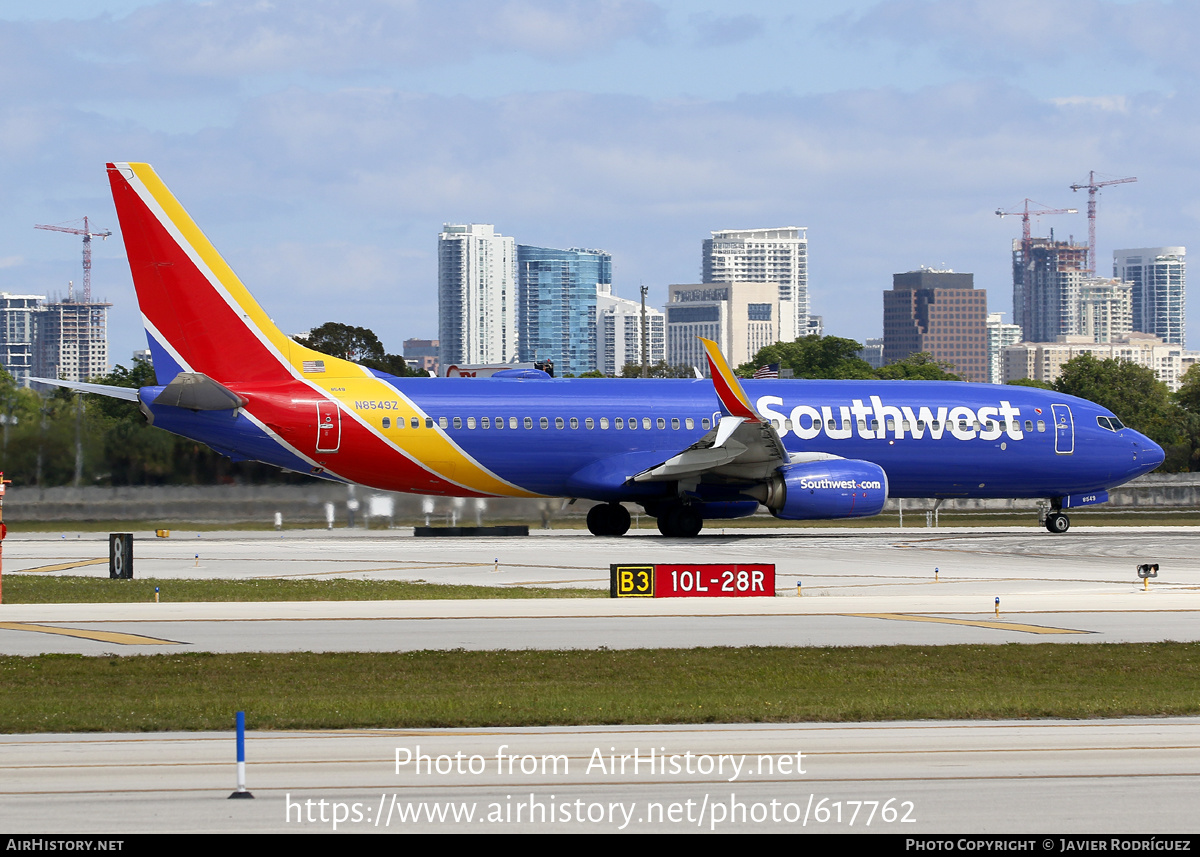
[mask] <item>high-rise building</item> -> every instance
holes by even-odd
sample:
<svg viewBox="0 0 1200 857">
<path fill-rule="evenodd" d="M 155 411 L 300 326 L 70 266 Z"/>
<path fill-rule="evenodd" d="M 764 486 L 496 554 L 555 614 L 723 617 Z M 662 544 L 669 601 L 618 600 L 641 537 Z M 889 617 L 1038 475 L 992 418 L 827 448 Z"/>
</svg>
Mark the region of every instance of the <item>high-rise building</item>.
<svg viewBox="0 0 1200 857">
<path fill-rule="evenodd" d="M 988 351 L 988 359 L 989 379 L 990 383 L 997 384 L 1003 383 L 1003 348 L 1020 342 L 1022 338 L 1022 332 L 1019 325 L 1003 323 L 1003 312 L 996 312 L 987 314 L 986 324 Z"/>
<path fill-rule="evenodd" d="M 444 367 L 458 363 L 477 364 L 513 362 L 518 358 L 516 249 L 514 239 L 497 234 L 491 224 L 445 225 L 439 237 L 438 257 L 439 271 L 439 330 L 440 364 Z"/>
<path fill-rule="evenodd" d="M 72 381 L 84 381 L 107 374 L 109 370 L 107 349 L 106 312 L 111 303 L 65 301 L 45 303 L 42 311 L 34 314 L 33 362 L 32 371 L 33 376 Z"/>
<path fill-rule="evenodd" d="M 1185 343 L 1186 329 L 1185 246 L 1118 250 L 1114 252 L 1114 276 L 1132 284 L 1132 330 L 1154 334 L 1167 342 L 1181 345 Z"/>
<path fill-rule="evenodd" d="M 18 386 L 27 386 L 33 365 L 34 337 L 34 316 L 43 310 L 41 303 L 46 297 L 42 295 L 16 295 L 0 291 L 0 362 L 13 378 Z"/>
<path fill-rule="evenodd" d="M 777 283 L 780 303 L 779 336 L 781 341 L 790 342 L 810 332 L 807 261 L 808 257 L 806 227 L 782 227 L 766 229 L 713 231 L 712 238 L 703 241 L 701 278 L 704 283 L 733 282 Z"/>
<path fill-rule="evenodd" d="M 707 360 L 699 336 L 716 342 L 729 364 L 734 367 L 749 361 L 761 348 L 779 342 L 778 329 L 781 302 L 778 289 L 773 282 L 733 282 L 684 285 L 670 285 L 669 290 L 670 300 L 666 307 L 667 359 L 670 364 L 693 366 L 707 372 Z"/>
<path fill-rule="evenodd" d="M 893 275 L 893 290 L 884 292 L 884 363 L 888 364 L 901 360 L 914 353 L 927 352 L 936 360 L 951 363 L 951 371 L 968 381 L 985 382 L 989 380 L 987 335 L 986 331 L 987 303 L 986 290 L 973 288 L 973 274 L 923 268 L 919 270 Z"/>
<path fill-rule="evenodd" d="M 625 365 L 632 364 L 640 365 L 642 360 L 642 307 L 640 302 L 612 295 L 611 286 L 600 286 L 597 291 L 597 330 L 596 369 L 606 375 L 619 377 Z M 647 361 L 651 366 L 665 359 L 665 315 L 660 311 L 648 305 L 645 309 L 648 348 Z"/>
<path fill-rule="evenodd" d="M 1079 283 L 1079 306 L 1076 317 L 1077 323 L 1075 334 L 1087 337 L 1095 343 L 1109 342 L 1126 335 L 1132 331 L 1132 285 L 1119 279 L 1085 277 Z"/>
<path fill-rule="evenodd" d="M 1076 335 L 1078 331 L 1079 290 L 1082 279 L 1087 275 L 1088 246 L 1053 240 L 1053 233 L 1050 238 L 1032 238 L 1027 244 L 1021 239 L 1013 240 L 1013 322 L 1021 327 L 1026 339 L 1032 341 L 1052 341 L 1059 335 Z"/>
<path fill-rule="evenodd" d="M 403 341 L 403 356 L 409 369 L 425 374 L 430 373 L 434 376 L 439 375 L 439 339 L 425 340 L 417 338 L 411 338 Z"/>
<path fill-rule="evenodd" d="M 611 255 L 601 250 L 572 249 L 565 250 L 517 245 L 519 354 L 522 362 L 554 361 L 556 376 L 579 375 L 595 369 L 597 362 L 597 296 L 599 287 L 610 288 L 612 279 Z"/>
</svg>

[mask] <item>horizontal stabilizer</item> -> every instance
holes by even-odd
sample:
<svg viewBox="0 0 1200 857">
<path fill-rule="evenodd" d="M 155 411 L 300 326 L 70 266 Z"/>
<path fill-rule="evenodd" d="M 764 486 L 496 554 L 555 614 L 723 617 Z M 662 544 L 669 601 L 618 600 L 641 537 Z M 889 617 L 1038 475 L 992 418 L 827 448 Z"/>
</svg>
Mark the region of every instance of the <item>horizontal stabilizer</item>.
<svg viewBox="0 0 1200 857">
<path fill-rule="evenodd" d="M 204 374 L 181 372 L 162 390 L 154 400 L 153 404 L 178 407 L 198 411 L 215 411 L 236 409 L 247 404 L 247 400 L 243 398 L 216 381 Z"/>
<path fill-rule="evenodd" d="M 83 382 L 76 382 L 61 380 L 30 377 L 31 382 L 63 387 L 79 391 L 101 395 L 108 397 L 132 401 L 138 401 L 138 388 L 103 385 Z"/>
</svg>

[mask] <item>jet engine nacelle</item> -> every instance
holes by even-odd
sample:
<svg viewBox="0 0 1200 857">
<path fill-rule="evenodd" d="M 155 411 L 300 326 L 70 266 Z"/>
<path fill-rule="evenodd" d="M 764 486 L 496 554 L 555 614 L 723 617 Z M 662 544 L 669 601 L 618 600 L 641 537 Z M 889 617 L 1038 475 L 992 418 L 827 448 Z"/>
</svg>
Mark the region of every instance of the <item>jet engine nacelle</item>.
<svg viewBox="0 0 1200 857">
<path fill-rule="evenodd" d="M 886 474 L 879 465 L 859 460 L 833 459 L 785 465 L 779 468 L 766 487 L 765 497 L 760 499 L 777 518 L 792 520 L 827 519 L 874 516 L 882 511 L 888 495 Z"/>
</svg>

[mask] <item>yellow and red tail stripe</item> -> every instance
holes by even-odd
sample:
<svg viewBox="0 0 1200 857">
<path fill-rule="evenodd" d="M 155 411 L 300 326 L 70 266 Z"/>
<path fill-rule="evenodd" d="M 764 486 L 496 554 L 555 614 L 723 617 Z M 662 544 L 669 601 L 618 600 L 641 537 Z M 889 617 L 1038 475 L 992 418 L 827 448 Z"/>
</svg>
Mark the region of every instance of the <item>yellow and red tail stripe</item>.
<svg viewBox="0 0 1200 857">
<path fill-rule="evenodd" d="M 715 342 L 701 337 L 700 339 L 705 348 L 713 384 L 723 409 L 731 416 L 741 417 L 752 423 L 762 422 L 761 418 L 754 409 L 736 377 L 731 370 Z"/>
</svg>

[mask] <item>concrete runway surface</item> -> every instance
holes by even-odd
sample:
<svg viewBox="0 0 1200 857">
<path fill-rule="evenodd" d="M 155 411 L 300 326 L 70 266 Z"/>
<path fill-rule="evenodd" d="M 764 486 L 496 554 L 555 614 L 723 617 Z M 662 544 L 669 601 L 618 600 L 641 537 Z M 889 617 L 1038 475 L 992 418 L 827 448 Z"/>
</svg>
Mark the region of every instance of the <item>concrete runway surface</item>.
<svg viewBox="0 0 1200 857">
<path fill-rule="evenodd" d="M 140 654 L 173 651 L 385 651 L 427 649 L 692 647 L 702 645 L 867 645 L 1032 642 L 1147 642 L 1200 639 L 1200 542 L 1191 528 L 1079 528 L 1061 536 L 1034 529 L 727 530 L 684 542 L 638 532 L 623 538 L 594 538 L 581 531 L 553 531 L 524 538 L 413 539 L 404 531 L 304 531 L 277 533 L 175 533 L 169 538 L 135 537 L 135 576 L 158 582 L 163 603 L 118 605 L 0 605 L 0 653 Z M 779 598 L 729 599 L 594 599 L 186 604 L 172 601 L 171 581 L 182 578 L 381 578 L 496 586 L 585 587 L 608 589 L 609 563 L 705 561 L 774 562 Z M 7 539 L 4 571 L 13 574 L 107 575 L 105 535 L 59 535 Z M 1140 562 L 1159 562 L 1161 574 L 1145 589 L 1134 571 Z"/>
<path fill-rule="evenodd" d="M 165 600 L 157 605 L 0 605 L 0 652 L 146 653 L 164 651 L 388 650 L 438 648 L 1053 642 L 1200 640 L 1200 543 L 1189 528 L 1076 528 L 1061 537 L 1033 529 L 719 530 L 687 542 L 636 533 L 621 539 L 597 539 L 575 530 L 513 539 L 419 539 L 395 532 L 174 533 L 168 540 L 137 535 L 134 573 L 158 580 Z M 994 724 L 988 722 L 249 733 L 249 801 L 226 800 L 235 783 L 231 734 L 99 735 L 0 736 L 0 825 L 13 832 L 334 831 L 342 832 L 457 831 L 767 831 L 931 833 L 1193 833 L 1200 788 L 1200 718 Z M 607 587 L 610 562 L 774 561 L 780 598 L 755 599 L 565 600 L 188 604 L 171 602 L 172 579 L 360 576 L 469 584 Z M 5 540 L 6 573 L 107 575 L 105 536 L 71 533 Z M 1134 572 L 1140 562 L 1159 562 L 1161 573 L 1146 592 Z M 396 766 L 397 753 L 427 756 L 433 771 Z"/>
<path fill-rule="evenodd" d="M 927 834 L 1086 834 L 1195 832 L 1200 783 L 1200 718 L 1067 722 L 931 722 L 793 725 L 612 727 L 256 733 L 247 736 L 247 785 L 255 800 L 228 800 L 236 782 L 233 734 L 0 736 L 2 825 L 8 833 L 265 832 L 789 832 Z"/>
</svg>

